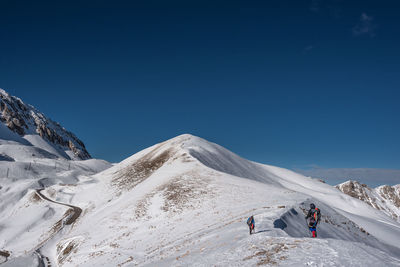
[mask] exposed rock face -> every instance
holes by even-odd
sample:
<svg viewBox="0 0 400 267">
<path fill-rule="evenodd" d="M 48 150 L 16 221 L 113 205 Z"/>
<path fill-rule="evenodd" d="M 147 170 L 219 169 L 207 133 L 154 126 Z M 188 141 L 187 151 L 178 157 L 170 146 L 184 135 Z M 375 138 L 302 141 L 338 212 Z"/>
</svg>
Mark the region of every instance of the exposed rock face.
<svg viewBox="0 0 400 267">
<path fill-rule="evenodd" d="M 21 99 L 10 95 L 4 90 L 0 89 L 0 121 L 6 125 L 11 130 L 21 136 L 28 134 L 38 134 L 44 139 L 64 150 L 71 150 L 78 159 L 87 159 L 91 158 L 90 154 L 87 151 L 84 144 L 72 133 L 68 131 L 59 124 L 47 118 L 32 106 L 24 103 Z"/>
<path fill-rule="evenodd" d="M 400 185 L 391 186 L 385 185 L 375 188 L 369 188 L 366 184 L 361 184 L 356 181 L 347 181 L 347 182 L 340 184 L 336 186 L 339 190 L 348 195 L 361 200 L 365 202 L 376 209 L 380 210 L 388 215 L 394 219 L 400 222 Z"/>
<path fill-rule="evenodd" d="M 389 201 L 394 204 L 395 207 L 400 208 L 400 185 L 398 185 L 391 187 L 387 185 L 385 185 L 378 187 L 376 190 L 382 197 L 388 201 Z"/>
</svg>

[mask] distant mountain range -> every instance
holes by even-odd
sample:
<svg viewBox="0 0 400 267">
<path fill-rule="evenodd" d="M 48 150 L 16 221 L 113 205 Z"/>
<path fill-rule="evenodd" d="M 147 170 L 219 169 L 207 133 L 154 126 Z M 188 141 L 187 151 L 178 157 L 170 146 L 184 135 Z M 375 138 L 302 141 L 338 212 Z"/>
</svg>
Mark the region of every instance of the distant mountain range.
<svg viewBox="0 0 400 267">
<path fill-rule="evenodd" d="M 304 175 L 314 177 L 319 177 L 327 181 L 331 184 L 337 184 L 342 183 L 349 180 L 356 180 L 366 184 L 372 187 L 376 187 L 385 184 L 391 185 L 395 185 L 400 183 L 400 170 L 390 169 L 364 168 L 323 168 L 315 167 L 307 170 L 301 169 L 295 169 L 295 171 Z"/>
</svg>

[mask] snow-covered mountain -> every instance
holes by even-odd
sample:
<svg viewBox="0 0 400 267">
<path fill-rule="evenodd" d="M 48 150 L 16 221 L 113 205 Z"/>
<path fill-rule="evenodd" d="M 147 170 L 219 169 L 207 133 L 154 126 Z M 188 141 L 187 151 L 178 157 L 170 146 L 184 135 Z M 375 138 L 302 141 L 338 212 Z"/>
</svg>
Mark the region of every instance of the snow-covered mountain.
<svg viewBox="0 0 400 267">
<path fill-rule="evenodd" d="M 393 186 L 383 185 L 376 188 L 371 188 L 364 184 L 360 184 L 359 182 L 350 180 L 344 183 L 338 185 L 335 187 L 344 193 L 350 196 L 361 200 L 368 204 L 376 209 L 381 211 L 392 217 L 396 221 L 400 222 L 400 184 Z"/>
<path fill-rule="evenodd" d="M 31 242 L 37 242 L 61 217 L 68 215 L 68 208 L 59 207 L 55 209 L 38 197 L 35 190 L 45 188 L 57 184 L 71 185 L 101 171 L 111 167 L 111 164 L 103 160 L 91 159 L 82 142 L 73 134 L 64 129 L 57 123 L 47 118 L 33 107 L 25 104 L 18 98 L 11 96 L 0 88 L 0 234 L 0 263 L 6 259 L 15 256 L 14 251 L 7 251 L 8 244 L 15 242 L 23 246 L 26 242 L 28 250 L 24 254 L 34 255 L 28 249 L 32 249 Z M 30 266 L 30 264 L 22 264 L 22 266 Z"/>
<path fill-rule="evenodd" d="M 10 95 L 2 89 L 0 89 L 0 141 L 1 147 L 0 156 L 0 160 L 8 160 L 12 161 L 16 157 L 34 157 L 35 155 L 39 157 L 59 157 L 67 159 L 87 159 L 91 158 L 82 141 L 77 138 L 74 134 L 68 131 L 59 124 L 48 118 L 32 106 L 24 103 L 21 99 Z M 16 144 L 18 147 L 11 147 Z"/>
<path fill-rule="evenodd" d="M 94 175 L 77 176 L 71 183 L 50 183 L 41 192 L 30 188 L 16 197 L 17 201 L 1 214 L 1 218 L 10 217 L 9 221 L 0 219 L 0 250 L 10 254 L 5 265 L 28 264 L 32 266 L 49 263 L 53 266 L 236 266 L 249 265 L 318 266 L 400 266 L 400 224 L 382 212 L 359 200 L 342 193 L 334 187 L 285 169 L 248 161 L 218 145 L 191 135 L 182 135 L 141 151 L 118 164 Z M 318 238 L 311 239 L 304 216 L 311 201 L 321 209 L 322 220 L 318 228 Z M 256 234 L 250 236 L 245 221 L 250 215 L 254 215 L 256 223 Z M 10 185 L 1 191 L 11 190 L 15 187 Z M 23 217 L 28 214 L 29 220 Z"/>
</svg>

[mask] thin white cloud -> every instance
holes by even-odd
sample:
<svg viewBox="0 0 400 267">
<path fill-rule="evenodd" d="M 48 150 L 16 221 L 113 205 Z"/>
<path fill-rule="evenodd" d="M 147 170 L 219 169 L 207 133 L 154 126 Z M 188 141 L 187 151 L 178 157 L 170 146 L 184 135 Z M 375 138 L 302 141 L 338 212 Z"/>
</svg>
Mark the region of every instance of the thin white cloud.
<svg viewBox="0 0 400 267">
<path fill-rule="evenodd" d="M 306 54 L 312 51 L 315 47 L 314 45 L 309 45 L 303 48 L 303 53 Z"/>
<path fill-rule="evenodd" d="M 357 36 L 364 35 L 368 35 L 371 37 L 375 37 L 376 34 L 375 33 L 377 26 L 374 21 L 374 19 L 373 17 L 366 14 L 367 13 L 362 13 L 360 17 L 359 22 L 354 26 L 352 30 L 354 35 Z"/>
<path fill-rule="evenodd" d="M 309 51 L 313 49 L 315 47 L 312 45 L 308 45 L 310 46 L 305 47 L 304 51 L 305 49 L 305 51 Z"/>
</svg>

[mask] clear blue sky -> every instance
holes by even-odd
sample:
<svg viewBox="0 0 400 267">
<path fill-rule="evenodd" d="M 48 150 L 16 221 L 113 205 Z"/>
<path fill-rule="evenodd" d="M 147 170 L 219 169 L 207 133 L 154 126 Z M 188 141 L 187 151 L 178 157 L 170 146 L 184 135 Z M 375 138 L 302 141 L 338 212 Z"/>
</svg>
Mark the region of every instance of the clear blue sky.
<svg viewBox="0 0 400 267">
<path fill-rule="evenodd" d="M 244 157 L 260 162 L 291 168 L 305 168 L 315 165 L 327 168 L 350 168 L 359 167 L 400 169 L 400 90 L 400 2 L 394 1 L 279 0 L 274 1 L 153 1 L 0 1 L 0 87 L 30 103 L 82 139 L 93 156 L 117 162 L 153 144 L 183 133 L 190 133 L 222 145 Z"/>
</svg>

